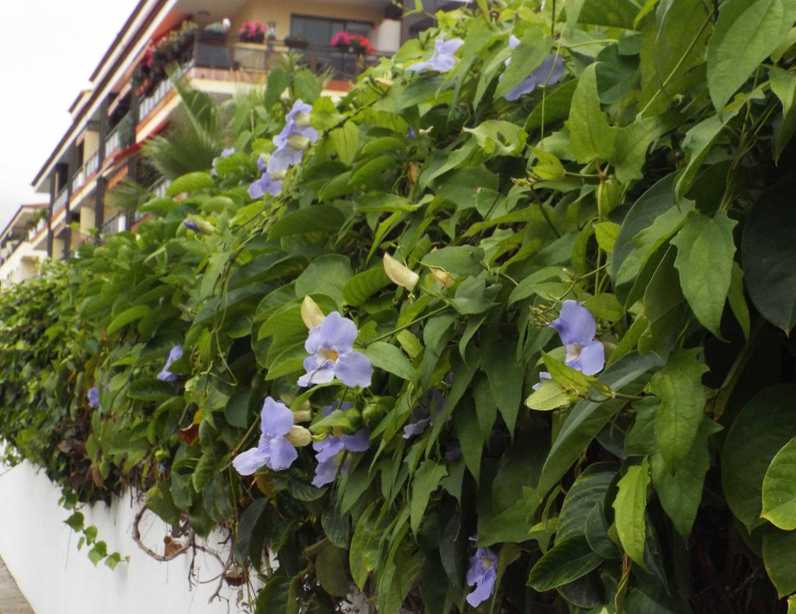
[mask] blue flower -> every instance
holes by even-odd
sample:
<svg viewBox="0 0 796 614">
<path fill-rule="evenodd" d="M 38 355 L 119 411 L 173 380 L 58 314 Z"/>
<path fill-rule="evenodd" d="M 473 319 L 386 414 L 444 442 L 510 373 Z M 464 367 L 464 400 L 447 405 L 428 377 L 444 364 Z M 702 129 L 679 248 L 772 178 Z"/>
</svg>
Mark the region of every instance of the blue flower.
<svg viewBox="0 0 796 614">
<path fill-rule="evenodd" d="M 505 99 L 509 101 L 514 101 L 526 94 L 530 93 L 540 86 L 553 85 L 562 79 L 565 74 L 564 62 L 560 56 L 551 54 L 544 59 L 542 64 L 532 71 L 524 80 L 505 95 Z M 509 40 L 509 48 L 515 49 L 521 42 L 512 34 Z M 506 66 L 510 65 L 511 59 L 509 58 L 506 62 Z"/>
<path fill-rule="evenodd" d="M 191 219 L 185 219 L 183 223 L 184 227 L 189 230 L 199 233 L 200 231 L 199 227 L 195 221 Z"/>
<path fill-rule="evenodd" d="M 248 194 L 253 200 L 257 200 L 268 194 L 275 196 L 281 193 L 283 186 L 283 181 L 280 179 L 275 179 L 266 169 L 259 179 L 253 182 L 249 187 Z"/>
<path fill-rule="evenodd" d="M 590 312 L 578 302 L 573 300 L 567 300 L 563 302 L 559 317 L 550 324 L 558 333 L 566 351 L 565 364 L 572 368 L 590 376 L 599 373 L 605 366 L 604 348 L 603 344 L 595 339 L 596 329 L 596 321 Z"/>
<path fill-rule="evenodd" d="M 339 468 L 344 452 L 360 453 L 369 450 L 369 432 L 364 428 L 352 435 L 330 436 L 323 440 L 313 444 L 313 448 L 316 452 L 316 458 L 317 464 L 314 478 L 312 482 L 313 486 L 320 488 L 332 482 L 336 479 Z"/>
<path fill-rule="evenodd" d="M 90 408 L 98 408 L 100 403 L 100 393 L 97 387 L 95 386 L 88 390 L 87 394 L 87 398 Z"/>
<path fill-rule="evenodd" d="M 274 471 L 280 471 L 288 469 L 298 457 L 298 453 L 294 446 L 287 437 L 294 425 L 294 414 L 286 405 L 268 396 L 264 402 L 261 413 L 261 435 L 257 446 L 237 455 L 233 461 L 233 466 L 240 475 L 247 476 L 254 474 L 261 467 L 266 466 Z"/>
<path fill-rule="evenodd" d="M 407 440 L 420 435 L 427 429 L 431 422 L 430 416 L 426 418 L 420 419 L 414 422 L 408 423 L 404 426 L 402 438 Z"/>
<path fill-rule="evenodd" d="M 455 38 L 447 40 L 441 35 L 436 39 L 434 52 L 429 60 L 413 64 L 406 70 L 417 72 L 425 72 L 429 70 L 433 70 L 442 73 L 450 71 L 456 64 L 457 60 L 455 54 L 464 43 L 463 39 Z"/>
<path fill-rule="evenodd" d="M 180 344 L 172 347 L 163 368 L 157 376 L 158 380 L 166 382 L 173 382 L 177 380 L 177 375 L 171 372 L 170 369 L 173 363 L 183 357 L 183 349 Z"/>
<path fill-rule="evenodd" d="M 473 591 L 468 594 L 466 598 L 468 604 L 475 608 L 488 599 L 493 594 L 497 576 L 497 566 L 498 558 L 496 554 L 487 548 L 478 548 L 474 555 L 471 557 L 469 569 L 466 576 L 467 585 L 475 587 Z"/>
<path fill-rule="evenodd" d="M 305 344 L 305 350 L 310 354 L 304 361 L 305 374 L 298 381 L 298 386 L 307 387 L 312 385 L 329 383 L 336 377 L 345 385 L 351 387 L 366 387 L 370 385 L 373 368 L 369 359 L 362 353 L 353 351 L 353 344 L 358 334 L 357 327 L 353 321 L 342 316 L 337 312 L 331 312 L 319 325 L 312 328 Z"/>
<path fill-rule="evenodd" d="M 286 117 L 286 124 L 280 133 L 274 137 L 273 142 L 276 146 L 276 150 L 271 155 L 268 161 L 267 170 L 272 176 L 286 172 L 290 167 L 300 163 L 307 148 L 318 139 L 318 133 L 310 124 L 310 118 L 311 106 L 298 99 Z"/>
</svg>

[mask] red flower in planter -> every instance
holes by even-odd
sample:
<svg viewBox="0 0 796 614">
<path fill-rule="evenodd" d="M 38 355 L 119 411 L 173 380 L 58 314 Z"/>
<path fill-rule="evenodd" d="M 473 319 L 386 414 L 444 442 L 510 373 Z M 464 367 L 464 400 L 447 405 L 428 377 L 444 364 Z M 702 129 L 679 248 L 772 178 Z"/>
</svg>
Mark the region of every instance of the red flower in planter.
<svg viewBox="0 0 796 614">
<path fill-rule="evenodd" d="M 348 32 L 344 31 L 340 31 L 333 35 L 330 41 L 330 45 L 334 47 L 340 48 L 347 49 L 351 46 L 352 42 L 352 36 Z"/>
</svg>

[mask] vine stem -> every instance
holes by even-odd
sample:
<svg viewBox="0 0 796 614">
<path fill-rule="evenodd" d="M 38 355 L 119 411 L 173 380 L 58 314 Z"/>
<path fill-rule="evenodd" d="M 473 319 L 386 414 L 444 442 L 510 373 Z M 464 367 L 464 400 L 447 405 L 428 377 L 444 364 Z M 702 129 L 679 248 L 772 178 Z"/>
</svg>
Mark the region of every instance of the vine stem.
<svg viewBox="0 0 796 614">
<path fill-rule="evenodd" d="M 673 78 L 695 46 L 712 20 L 713 13 L 711 11 L 707 16 L 696 35 L 692 40 L 687 48 L 671 71 L 661 84 L 654 94 L 638 114 L 638 117 L 642 117 L 657 99 L 659 95 L 663 92 Z"/>
<path fill-rule="evenodd" d="M 417 323 L 436 315 L 449 308 L 447 304 L 417 318 L 406 324 L 392 330 L 369 341 L 367 345 L 369 345 L 390 337 L 395 334 L 412 326 Z"/>
</svg>

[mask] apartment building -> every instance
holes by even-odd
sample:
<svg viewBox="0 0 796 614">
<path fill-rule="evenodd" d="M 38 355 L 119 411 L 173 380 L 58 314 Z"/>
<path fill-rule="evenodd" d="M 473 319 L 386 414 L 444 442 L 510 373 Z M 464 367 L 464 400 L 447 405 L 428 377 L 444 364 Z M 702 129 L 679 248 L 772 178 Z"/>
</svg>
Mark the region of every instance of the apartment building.
<svg viewBox="0 0 796 614">
<path fill-rule="evenodd" d="M 45 233 L 48 204 L 25 204 L 20 206 L 17 211 L 0 234 L 0 287 L 17 283 L 35 276 L 38 272 L 40 264 L 47 256 L 46 251 L 38 250 L 33 247 L 36 242 L 37 236 Z"/>
<path fill-rule="evenodd" d="M 73 121 L 32 181 L 35 189 L 47 203 L 42 214 L 39 206 L 22 207 L 9 227 L 9 247 L 23 235 L 25 245 L 18 245 L 3 259 L 0 275 L 13 281 L 36 273 L 28 264 L 42 257 L 68 258 L 80 244 L 129 229 L 136 221 L 133 213 L 112 209 L 107 196 L 126 179 L 132 179 L 156 192 L 166 189 L 141 161 L 140 152 L 143 144 L 166 128 L 180 101 L 165 71 L 177 65 L 179 73 L 192 87 L 218 97 L 230 96 L 265 83 L 269 69 L 288 51 L 301 54 L 304 64 L 331 76 L 326 93 L 332 95 L 345 93 L 360 70 L 383 55 L 395 52 L 403 41 L 432 24 L 431 14 L 472 0 L 424 0 L 425 13 L 414 11 L 415 0 L 140 0 L 90 77 L 91 88 L 79 94 L 69 109 Z M 373 48 L 363 57 L 330 46 L 332 36 L 341 31 L 367 36 Z M 20 230 L 36 214 L 34 229 Z"/>
</svg>

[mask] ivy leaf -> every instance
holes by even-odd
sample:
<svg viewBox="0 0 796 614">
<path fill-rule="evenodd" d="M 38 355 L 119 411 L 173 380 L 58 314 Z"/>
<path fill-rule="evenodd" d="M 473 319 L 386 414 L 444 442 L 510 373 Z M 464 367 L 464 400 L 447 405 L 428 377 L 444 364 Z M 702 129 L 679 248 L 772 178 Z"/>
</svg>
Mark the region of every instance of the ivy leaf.
<svg viewBox="0 0 796 614">
<path fill-rule="evenodd" d="M 762 489 L 762 511 L 761 516 L 779 528 L 788 531 L 796 530 L 796 482 L 793 478 L 796 461 L 796 438 L 793 438 L 779 450 L 772 460 L 765 474 Z"/>
<path fill-rule="evenodd" d="M 684 460 L 673 465 L 667 464 L 660 452 L 651 457 L 651 466 L 654 486 L 662 506 L 671 519 L 678 533 L 686 538 L 690 534 L 702 497 L 704 478 L 710 466 L 710 456 L 708 439 L 723 428 L 707 418 L 703 418 L 697 437 Z"/>
<path fill-rule="evenodd" d="M 796 13 L 796 4 L 788 0 L 727 0 L 722 3 L 714 33 L 709 42 L 707 54 L 707 79 L 709 92 L 715 108 L 720 111 L 738 89 L 749 79 L 760 64 L 778 47 L 793 24 Z"/>
<path fill-rule="evenodd" d="M 787 334 L 796 326 L 796 269 L 793 265 L 796 260 L 796 243 L 793 239 L 796 234 L 796 207 L 792 206 L 789 194 L 782 192 L 783 196 L 759 203 L 752 209 L 745 223 L 742 246 L 744 276 L 751 300 L 764 317 Z"/>
<path fill-rule="evenodd" d="M 792 593 L 796 592 L 796 532 L 785 532 L 769 527 L 763 535 L 763 561 L 768 575 L 781 598 Z"/>
<path fill-rule="evenodd" d="M 661 401 L 661 405 L 656 414 L 656 439 L 659 452 L 670 466 L 683 461 L 692 448 L 704 416 L 706 394 L 700 378 L 708 369 L 701 359 L 699 349 L 681 350 L 673 354 L 666 365 L 652 377 L 649 385 L 650 389 Z"/>
<path fill-rule="evenodd" d="M 602 562 L 602 558 L 591 550 L 584 536 L 575 536 L 557 543 L 536 562 L 530 572 L 528 580 L 528 585 L 538 592 L 545 592 L 570 583 L 597 568 Z"/>
<path fill-rule="evenodd" d="M 646 459 L 641 464 L 629 466 L 625 475 L 618 481 L 618 493 L 613 504 L 617 533 L 624 550 L 631 559 L 642 567 L 646 568 L 644 557 L 646 533 L 646 516 L 647 494 L 650 479 L 648 463 Z"/>
<path fill-rule="evenodd" d="M 430 460 L 426 460 L 421 464 L 414 477 L 410 505 L 410 523 L 412 530 L 415 534 L 418 532 L 432 493 L 438 488 L 440 482 L 448 473 L 445 467 Z"/>
<path fill-rule="evenodd" d="M 617 130 L 609 125 L 607 117 L 601 108 L 597 86 L 596 65 L 592 64 L 584 70 L 579 79 L 572 101 L 569 119 L 566 123 L 570 134 L 570 148 L 577 161 L 583 163 L 588 163 L 596 159 L 603 160 L 610 160 L 614 157 L 617 134 Z"/>
<path fill-rule="evenodd" d="M 695 211 L 690 214 L 682 228 L 671 242 L 678 248 L 675 264 L 679 274 L 680 284 L 684 295 L 699 322 L 716 336 L 721 338 L 720 327 L 722 314 L 731 283 L 735 249 L 733 229 L 737 222 L 730 219 L 721 211 L 711 218 Z"/>
<path fill-rule="evenodd" d="M 796 433 L 796 414 L 793 410 L 793 400 L 796 396 L 796 385 L 781 385 L 764 389 L 745 405 L 735 419 L 727 435 L 722 450 L 722 485 L 728 505 L 735 515 L 750 531 L 761 524 L 760 516 L 762 509 L 762 487 L 765 474 L 774 456 Z"/>
</svg>

